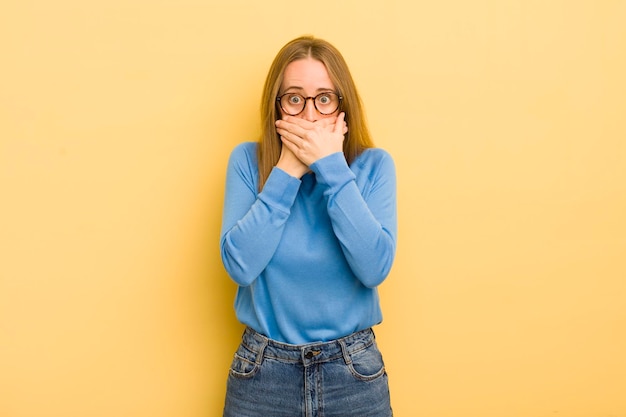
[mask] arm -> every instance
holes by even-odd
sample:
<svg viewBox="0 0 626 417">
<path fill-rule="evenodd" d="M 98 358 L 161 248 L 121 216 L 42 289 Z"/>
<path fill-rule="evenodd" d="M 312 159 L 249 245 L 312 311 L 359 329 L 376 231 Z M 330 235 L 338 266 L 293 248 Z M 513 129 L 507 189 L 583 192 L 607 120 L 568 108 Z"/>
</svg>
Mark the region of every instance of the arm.
<svg viewBox="0 0 626 417">
<path fill-rule="evenodd" d="M 318 181 L 326 185 L 327 209 L 332 221 L 334 231 L 341 244 L 345 256 L 353 272 L 365 286 L 374 287 L 380 284 L 386 277 L 390 271 L 395 254 L 397 234 L 396 183 L 395 166 L 389 154 L 379 151 L 380 157 L 366 161 L 371 165 L 364 168 L 368 171 L 366 179 L 359 179 L 360 189 L 355 175 L 346 163 L 343 153 L 332 154 L 312 164 L 311 168 L 316 174 Z"/>
<path fill-rule="evenodd" d="M 246 152 L 245 147 L 240 145 L 233 152 L 229 160 L 226 177 L 226 187 L 220 243 L 222 260 L 226 270 L 236 283 L 243 286 L 248 286 L 260 275 L 271 259 L 278 245 L 286 222 L 300 185 L 300 180 L 289 175 L 279 168 L 274 168 L 261 192 L 257 194 L 257 171 L 254 153 Z"/>
</svg>

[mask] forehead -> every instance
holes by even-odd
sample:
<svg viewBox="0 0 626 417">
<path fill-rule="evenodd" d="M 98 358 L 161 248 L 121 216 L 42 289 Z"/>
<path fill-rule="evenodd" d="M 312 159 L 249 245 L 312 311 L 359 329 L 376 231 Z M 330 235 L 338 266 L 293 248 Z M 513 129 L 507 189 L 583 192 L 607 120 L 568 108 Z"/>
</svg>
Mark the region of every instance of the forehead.
<svg viewBox="0 0 626 417">
<path fill-rule="evenodd" d="M 320 61 L 310 58 L 294 61 L 287 65 L 284 71 L 282 85 L 283 89 L 289 88 L 312 89 L 316 90 L 322 88 L 332 89 L 333 85 L 325 65 Z"/>
</svg>

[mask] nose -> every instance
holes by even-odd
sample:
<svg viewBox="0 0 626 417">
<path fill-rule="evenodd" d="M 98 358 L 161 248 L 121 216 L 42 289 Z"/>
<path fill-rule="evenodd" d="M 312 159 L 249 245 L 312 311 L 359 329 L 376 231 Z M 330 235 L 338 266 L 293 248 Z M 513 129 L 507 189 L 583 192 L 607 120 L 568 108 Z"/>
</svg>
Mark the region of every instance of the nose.
<svg viewBox="0 0 626 417">
<path fill-rule="evenodd" d="M 305 120 L 313 122 L 317 120 L 317 110 L 315 107 L 314 102 L 314 98 L 310 97 L 305 99 L 305 107 L 302 113 L 301 114 L 302 116 Z"/>
</svg>

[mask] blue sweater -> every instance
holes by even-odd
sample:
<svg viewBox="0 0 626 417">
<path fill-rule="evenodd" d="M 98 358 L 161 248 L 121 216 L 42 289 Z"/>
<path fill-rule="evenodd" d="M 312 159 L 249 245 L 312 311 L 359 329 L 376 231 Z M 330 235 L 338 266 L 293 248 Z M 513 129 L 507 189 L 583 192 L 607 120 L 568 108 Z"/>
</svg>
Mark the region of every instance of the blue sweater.
<svg viewBox="0 0 626 417">
<path fill-rule="evenodd" d="M 380 323 L 382 318 L 377 289 L 390 271 L 395 254 L 397 230 L 395 166 L 389 154 L 378 148 L 366 149 L 349 167 L 342 153 L 334 153 L 310 165 L 311 172 L 298 179 L 274 166 L 260 194 L 258 188 L 257 142 L 246 142 L 234 148 L 228 163 L 221 238 L 221 257 L 226 270 L 239 287 L 236 295 L 235 308 L 238 320 L 270 338 L 284 343 L 299 344 L 336 339 Z"/>
</svg>

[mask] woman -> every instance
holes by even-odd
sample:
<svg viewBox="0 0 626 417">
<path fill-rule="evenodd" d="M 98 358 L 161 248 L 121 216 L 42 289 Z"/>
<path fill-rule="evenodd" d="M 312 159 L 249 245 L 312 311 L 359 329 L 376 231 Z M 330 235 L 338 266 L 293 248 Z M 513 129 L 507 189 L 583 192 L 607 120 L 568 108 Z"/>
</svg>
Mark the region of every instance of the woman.
<svg viewBox="0 0 626 417">
<path fill-rule="evenodd" d="M 396 248 L 396 184 L 394 163 L 388 153 L 373 146 L 365 121 L 361 101 L 345 61 L 337 49 L 325 41 L 311 37 L 300 37 L 284 46 L 274 60 L 265 83 L 262 99 L 262 135 L 260 141 L 239 144 L 232 152 L 228 166 L 221 238 L 221 256 L 227 272 L 238 285 L 235 308 L 238 319 L 247 326 L 230 368 L 224 412 L 227 417 L 254 416 L 342 416 L 391 416 L 387 374 L 371 328 L 382 321 L 377 289 L 391 270 Z"/>
</svg>

